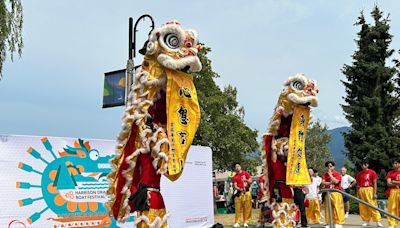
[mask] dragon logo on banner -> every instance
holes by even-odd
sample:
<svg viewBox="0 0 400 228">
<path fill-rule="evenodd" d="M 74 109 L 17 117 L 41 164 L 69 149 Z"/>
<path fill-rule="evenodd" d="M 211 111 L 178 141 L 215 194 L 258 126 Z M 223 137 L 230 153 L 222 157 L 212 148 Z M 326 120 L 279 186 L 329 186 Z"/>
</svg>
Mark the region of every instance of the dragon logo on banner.
<svg viewBox="0 0 400 228">
<path fill-rule="evenodd" d="M 318 92 L 315 81 L 307 79 L 303 74 L 298 74 L 289 78 L 284 84 L 284 88 L 280 95 L 267 131 L 263 136 L 263 152 L 262 156 L 265 169 L 264 176 L 266 187 L 263 201 L 270 201 L 270 206 L 273 210 L 274 224 L 278 227 L 286 227 L 294 224 L 296 207 L 293 203 L 293 195 L 290 186 L 300 186 L 310 184 L 310 178 L 308 172 L 306 161 L 305 141 L 309 121 L 310 107 L 318 107 L 318 100 L 316 96 Z"/>
<path fill-rule="evenodd" d="M 58 156 L 53 152 L 53 147 L 48 138 L 44 137 L 41 140 L 48 153 L 52 156 L 53 160 L 49 161 L 42 157 L 41 153 L 30 146 L 27 151 L 33 158 L 46 164 L 45 170 L 37 170 L 28 164 L 19 162 L 18 168 L 29 173 L 35 173 L 41 176 L 41 183 L 16 182 L 16 187 L 21 189 L 28 190 L 34 188 L 40 188 L 43 195 L 35 198 L 27 198 L 18 200 L 19 207 L 23 207 L 31 205 L 40 200 L 44 200 L 47 206 L 44 208 L 38 208 L 36 213 L 32 214 L 27 220 L 28 224 L 33 224 L 40 219 L 41 215 L 49 209 L 55 213 L 55 217 L 46 219 L 54 221 L 54 227 L 116 227 L 116 221 L 108 215 L 104 204 L 107 200 L 106 190 L 108 189 L 108 182 L 106 176 L 110 173 L 111 169 L 109 163 L 112 156 L 101 157 L 98 150 L 91 148 L 89 141 L 85 141 L 81 139 L 77 139 L 72 146 L 65 146 Z"/>
<path fill-rule="evenodd" d="M 138 52 L 144 54 L 144 59 L 141 66 L 136 75 L 127 102 L 127 106 L 123 118 L 123 128 L 117 139 L 116 156 L 111 162 L 113 170 L 108 177 L 111 183 L 108 193 L 112 199 L 106 204 L 114 218 L 121 222 L 127 221 L 132 213 L 136 211 L 137 215 L 134 220 L 138 227 L 166 227 L 168 215 L 160 191 L 160 179 L 162 174 L 172 181 L 177 180 L 183 171 L 188 150 L 193 140 L 200 121 L 200 111 L 198 103 L 196 90 L 190 72 L 197 72 L 201 70 L 202 66 L 197 54 L 201 47 L 198 41 L 198 34 L 193 30 L 183 30 L 178 21 L 171 21 L 152 31 L 144 48 Z"/>
</svg>

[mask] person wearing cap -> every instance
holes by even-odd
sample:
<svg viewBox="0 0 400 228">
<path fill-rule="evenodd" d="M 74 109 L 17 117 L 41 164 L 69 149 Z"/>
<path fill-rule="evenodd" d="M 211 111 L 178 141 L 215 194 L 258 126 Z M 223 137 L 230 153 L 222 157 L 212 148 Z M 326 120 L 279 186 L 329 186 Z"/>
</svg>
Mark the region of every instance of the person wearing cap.
<svg viewBox="0 0 400 228">
<path fill-rule="evenodd" d="M 235 198 L 235 223 L 233 227 L 240 227 L 240 217 L 243 216 L 243 226 L 248 228 L 248 224 L 251 218 L 252 209 L 251 196 L 249 189 L 252 182 L 252 179 L 250 174 L 242 169 L 239 163 L 235 163 L 235 170 L 236 174 L 232 177 L 232 182 L 234 186 L 235 194 L 234 192 Z"/>
<path fill-rule="evenodd" d="M 338 192 L 332 192 L 329 194 L 330 196 L 332 212 L 332 218 L 335 228 L 342 228 L 345 221 L 345 216 L 343 200 L 342 194 Z M 328 161 L 325 163 L 326 171 L 322 177 L 322 183 L 324 186 L 324 188 L 335 189 L 341 190 L 341 180 L 342 176 L 339 172 L 335 170 L 335 163 L 332 161 Z M 326 197 L 324 205 L 325 205 L 325 219 L 327 224 L 331 223 L 329 219 L 328 200 L 328 194 L 324 197 Z M 329 228 L 329 225 L 325 226 Z"/>
<path fill-rule="evenodd" d="M 399 217 L 400 213 L 400 163 L 400 159 L 396 158 L 398 159 L 393 159 L 392 164 L 394 170 L 390 171 L 386 176 L 387 180 L 388 190 L 387 190 L 389 195 L 388 200 L 388 209 L 387 207 L 388 213 L 389 213 Z M 398 221 L 390 217 L 386 218 L 388 219 L 389 228 L 393 228 L 398 225 Z"/>
<path fill-rule="evenodd" d="M 362 171 L 356 175 L 358 197 L 362 200 L 376 207 L 377 207 L 377 181 L 378 177 L 375 171 L 369 168 L 369 160 L 364 159 L 361 164 Z M 368 207 L 363 204 L 359 203 L 359 208 L 360 216 L 363 221 L 362 227 L 365 227 L 369 225 L 370 220 L 377 223 L 376 224 L 379 228 L 384 226 L 380 223 L 381 217 L 380 213 L 378 211 Z"/>
</svg>

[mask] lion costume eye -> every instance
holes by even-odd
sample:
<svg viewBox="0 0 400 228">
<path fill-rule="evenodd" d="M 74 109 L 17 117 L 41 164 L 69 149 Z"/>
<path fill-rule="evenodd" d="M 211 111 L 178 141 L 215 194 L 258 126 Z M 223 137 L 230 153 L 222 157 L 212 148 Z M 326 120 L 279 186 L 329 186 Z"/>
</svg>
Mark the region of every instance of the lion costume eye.
<svg viewBox="0 0 400 228">
<path fill-rule="evenodd" d="M 94 150 L 90 152 L 89 155 L 90 159 L 94 161 L 98 159 L 99 157 L 99 152 Z"/>
<path fill-rule="evenodd" d="M 304 83 L 301 81 L 293 81 L 292 83 L 292 87 L 297 90 L 303 90 L 304 88 Z"/>
<path fill-rule="evenodd" d="M 169 33 L 164 36 L 164 43 L 169 47 L 167 48 L 175 49 L 179 49 L 180 45 L 181 47 L 180 43 L 181 43 L 178 36 L 177 35 L 173 33 Z"/>
</svg>

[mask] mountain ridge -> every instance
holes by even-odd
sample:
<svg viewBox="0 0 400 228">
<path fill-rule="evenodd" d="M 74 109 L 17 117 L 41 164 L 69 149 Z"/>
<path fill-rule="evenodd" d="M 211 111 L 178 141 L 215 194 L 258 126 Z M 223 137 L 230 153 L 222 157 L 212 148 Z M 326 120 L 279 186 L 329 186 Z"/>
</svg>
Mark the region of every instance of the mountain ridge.
<svg viewBox="0 0 400 228">
<path fill-rule="evenodd" d="M 329 149 L 331 152 L 334 160 L 336 164 L 336 169 L 339 170 L 343 167 L 345 160 L 347 160 L 346 155 L 346 149 L 344 143 L 344 138 L 343 133 L 348 132 L 351 128 L 347 126 L 342 126 L 344 127 L 340 127 L 328 130 L 331 136 L 331 140 L 329 144 L 328 145 Z"/>
</svg>

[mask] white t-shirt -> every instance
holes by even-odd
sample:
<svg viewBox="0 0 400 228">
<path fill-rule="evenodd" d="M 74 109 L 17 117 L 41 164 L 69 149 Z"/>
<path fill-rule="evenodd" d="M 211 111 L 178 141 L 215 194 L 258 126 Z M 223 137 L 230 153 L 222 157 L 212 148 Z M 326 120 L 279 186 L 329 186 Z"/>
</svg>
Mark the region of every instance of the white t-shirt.
<svg viewBox="0 0 400 228">
<path fill-rule="evenodd" d="M 322 178 L 319 176 L 315 176 L 317 177 L 312 177 L 316 179 L 317 184 L 318 188 L 320 186 L 322 182 Z"/>
<path fill-rule="evenodd" d="M 342 189 L 344 189 L 344 190 L 348 188 L 349 188 L 350 184 L 354 181 L 355 181 L 355 179 L 349 175 L 348 174 L 344 174 L 346 175 L 342 176 L 341 185 Z"/>
<path fill-rule="evenodd" d="M 312 183 L 308 185 L 306 185 L 307 193 L 305 198 L 308 199 L 318 199 L 318 192 L 320 183 L 321 183 L 318 177 L 312 177 Z"/>
</svg>

